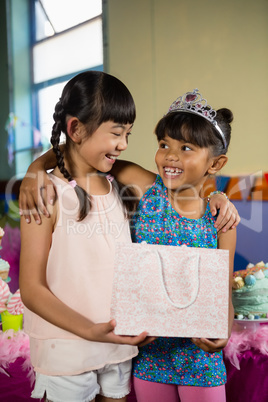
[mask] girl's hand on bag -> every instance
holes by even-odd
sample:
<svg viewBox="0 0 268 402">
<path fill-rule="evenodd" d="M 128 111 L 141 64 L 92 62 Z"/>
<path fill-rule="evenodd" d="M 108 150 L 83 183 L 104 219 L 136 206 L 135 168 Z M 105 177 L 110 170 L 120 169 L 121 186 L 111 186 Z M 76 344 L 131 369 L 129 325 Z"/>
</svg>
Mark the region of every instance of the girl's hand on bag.
<svg viewBox="0 0 268 402">
<path fill-rule="evenodd" d="M 138 346 L 140 347 L 145 346 L 150 343 L 154 341 L 156 338 L 157 340 L 157 337 L 149 336 L 147 336 L 144 341 L 140 344 Z"/>
<path fill-rule="evenodd" d="M 239 223 L 241 219 L 236 208 L 233 203 L 230 202 L 224 195 L 220 194 L 216 194 L 210 197 L 209 203 L 211 212 L 214 217 L 219 209 L 219 214 L 216 220 L 215 225 L 218 231 L 222 230 L 224 233 L 230 229 L 234 229 Z"/>
<path fill-rule="evenodd" d="M 198 347 L 204 351 L 210 353 L 219 352 L 227 345 L 228 339 L 216 339 L 196 338 L 191 338 L 192 342 Z"/>
<path fill-rule="evenodd" d="M 49 204 L 53 205 L 55 201 L 56 197 L 56 193 L 53 185 L 47 174 L 44 170 L 39 170 L 32 173 L 29 169 L 24 178 L 21 184 L 20 188 L 19 201 L 20 215 L 24 217 L 27 223 L 31 223 L 31 214 L 37 224 L 41 224 L 41 214 L 49 218 L 50 216 L 47 207 L 48 203 Z"/>
<path fill-rule="evenodd" d="M 119 344 L 126 344 L 135 346 L 139 346 L 143 343 L 147 336 L 147 332 L 144 332 L 137 336 L 128 336 L 118 335 L 114 334 L 114 329 L 116 325 L 115 320 L 112 320 L 107 323 L 94 324 L 90 329 L 90 335 L 89 340 L 99 342 L 103 342 Z"/>
</svg>

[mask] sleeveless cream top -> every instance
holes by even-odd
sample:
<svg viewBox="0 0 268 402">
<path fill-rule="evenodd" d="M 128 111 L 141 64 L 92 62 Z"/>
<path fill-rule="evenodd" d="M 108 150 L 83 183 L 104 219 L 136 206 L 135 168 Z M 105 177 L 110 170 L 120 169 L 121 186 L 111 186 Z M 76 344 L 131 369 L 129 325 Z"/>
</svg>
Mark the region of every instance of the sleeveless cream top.
<svg viewBox="0 0 268 402">
<path fill-rule="evenodd" d="M 128 220 L 124 217 L 123 208 L 116 192 L 110 184 L 109 194 L 97 196 L 91 196 L 92 206 L 88 215 L 82 222 L 77 222 L 78 210 L 78 198 L 73 188 L 69 184 L 50 173 L 51 179 L 55 185 L 57 190 L 59 209 L 58 221 L 52 237 L 52 242 L 47 265 L 47 282 L 50 289 L 55 295 L 67 305 L 96 323 L 110 321 L 110 306 L 112 290 L 114 257 L 116 241 L 125 242 L 131 242 Z M 137 355 L 138 351 L 137 347 L 87 341 L 48 322 L 29 310 L 25 307 L 24 330 L 30 337 L 30 343 L 31 361 L 36 371 L 48 375 L 73 375 L 100 368 L 107 364 L 113 364 L 128 360 Z"/>
</svg>

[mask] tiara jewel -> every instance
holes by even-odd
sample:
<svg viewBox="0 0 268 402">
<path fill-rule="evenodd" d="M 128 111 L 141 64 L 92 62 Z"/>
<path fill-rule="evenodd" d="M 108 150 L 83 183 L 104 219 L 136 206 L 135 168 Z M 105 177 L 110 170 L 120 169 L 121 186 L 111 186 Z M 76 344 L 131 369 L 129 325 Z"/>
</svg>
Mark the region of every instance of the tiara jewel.
<svg viewBox="0 0 268 402">
<path fill-rule="evenodd" d="M 176 99 L 170 106 L 167 114 L 173 112 L 185 112 L 200 115 L 210 122 L 213 125 L 220 135 L 222 139 L 225 149 L 227 145 L 225 137 L 215 118 L 217 113 L 211 106 L 207 104 L 207 100 L 203 98 L 201 94 L 198 91 L 198 89 L 194 89 L 192 92 L 188 92 L 181 96 Z"/>
</svg>

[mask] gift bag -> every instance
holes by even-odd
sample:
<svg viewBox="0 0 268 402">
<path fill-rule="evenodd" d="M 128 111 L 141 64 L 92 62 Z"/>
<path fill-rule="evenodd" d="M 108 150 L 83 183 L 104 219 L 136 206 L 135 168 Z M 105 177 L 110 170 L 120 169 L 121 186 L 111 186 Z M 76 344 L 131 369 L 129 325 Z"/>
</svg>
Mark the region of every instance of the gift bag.
<svg viewBox="0 0 268 402">
<path fill-rule="evenodd" d="M 111 317 L 116 320 L 115 334 L 124 335 L 137 335 L 144 331 L 152 336 L 185 337 L 228 338 L 229 267 L 229 250 L 223 250 L 187 247 L 126 243 L 117 243 L 116 247 L 114 279 L 111 308 Z"/>
</svg>

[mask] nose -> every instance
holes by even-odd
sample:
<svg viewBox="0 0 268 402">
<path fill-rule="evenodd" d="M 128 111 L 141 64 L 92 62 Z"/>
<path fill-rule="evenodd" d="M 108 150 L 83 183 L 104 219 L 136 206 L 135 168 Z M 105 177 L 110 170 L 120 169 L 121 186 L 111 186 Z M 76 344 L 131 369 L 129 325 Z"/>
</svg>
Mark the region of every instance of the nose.
<svg viewBox="0 0 268 402">
<path fill-rule="evenodd" d="M 123 151 L 127 148 L 128 144 L 128 136 L 124 136 L 120 137 L 120 138 L 119 142 L 117 146 L 118 150 Z"/>
<path fill-rule="evenodd" d="M 175 150 L 171 149 L 169 149 L 168 153 L 166 155 L 166 159 L 169 161 L 177 161 L 179 160 L 179 156 L 177 152 Z"/>
</svg>

